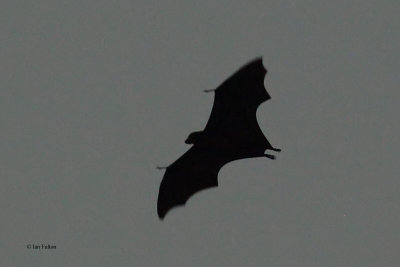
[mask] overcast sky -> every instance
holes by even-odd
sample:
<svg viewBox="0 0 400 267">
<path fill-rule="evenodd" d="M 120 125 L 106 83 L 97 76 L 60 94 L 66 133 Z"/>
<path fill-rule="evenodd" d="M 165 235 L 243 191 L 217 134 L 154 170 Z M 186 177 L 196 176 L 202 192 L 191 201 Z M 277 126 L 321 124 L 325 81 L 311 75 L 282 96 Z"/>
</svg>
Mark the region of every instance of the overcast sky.
<svg viewBox="0 0 400 267">
<path fill-rule="evenodd" d="M 1 212 L 0 265 L 5 266 L 361 266 L 400 266 L 400 226 L 399 135 L 400 5 L 398 1 L 319 1 L 315 0 L 221 1 L 104 1 L 19 1 L 5 0 L 0 5 L 0 203 Z M 190 132 L 202 130 L 209 118 L 214 94 L 204 94 L 202 90 L 216 87 L 241 66 L 259 55 L 268 71 L 265 86 L 272 98 L 258 109 L 257 116 L 260 126 L 272 145 L 283 150 L 275 161 L 263 158 L 240 160 L 226 165 L 219 173 L 219 187 L 197 193 L 184 207 L 172 210 L 162 222 L 158 219 L 156 209 L 158 189 L 164 172 L 154 166 L 171 164 L 190 147 L 183 142 Z M 43 244 L 57 245 L 57 250 L 31 250 L 27 244 Z"/>
</svg>

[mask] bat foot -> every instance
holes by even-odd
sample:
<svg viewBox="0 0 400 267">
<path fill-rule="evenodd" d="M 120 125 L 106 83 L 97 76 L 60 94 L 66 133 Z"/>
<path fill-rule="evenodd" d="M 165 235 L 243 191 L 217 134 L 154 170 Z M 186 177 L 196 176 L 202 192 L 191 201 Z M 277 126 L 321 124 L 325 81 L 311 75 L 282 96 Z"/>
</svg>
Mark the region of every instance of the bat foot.
<svg viewBox="0 0 400 267">
<path fill-rule="evenodd" d="M 281 149 L 277 148 L 272 148 L 270 149 L 277 152 L 281 152 Z"/>
<path fill-rule="evenodd" d="M 206 89 L 202 91 L 205 92 L 207 93 L 215 91 L 217 89 Z"/>
<path fill-rule="evenodd" d="M 273 160 L 277 159 L 276 158 L 276 156 L 269 154 L 264 154 L 264 156 Z"/>
</svg>

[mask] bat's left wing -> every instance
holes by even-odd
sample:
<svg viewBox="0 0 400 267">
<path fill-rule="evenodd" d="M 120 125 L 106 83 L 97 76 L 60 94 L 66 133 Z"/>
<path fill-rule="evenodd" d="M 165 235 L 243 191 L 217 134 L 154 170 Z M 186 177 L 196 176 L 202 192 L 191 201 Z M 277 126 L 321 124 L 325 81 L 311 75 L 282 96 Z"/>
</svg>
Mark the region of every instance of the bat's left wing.
<svg viewBox="0 0 400 267">
<path fill-rule="evenodd" d="M 211 147 L 206 148 L 198 145 L 194 145 L 182 156 L 168 167 L 167 168 L 159 188 L 159 192 L 157 204 L 157 210 L 159 218 L 163 219 L 168 211 L 174 207 L 184 205 L 190 197 L 199 191 L 218 186 L 218 172 L 225 162 L 230 160 L 221 155 L 215 148 Z"/>
</svg>

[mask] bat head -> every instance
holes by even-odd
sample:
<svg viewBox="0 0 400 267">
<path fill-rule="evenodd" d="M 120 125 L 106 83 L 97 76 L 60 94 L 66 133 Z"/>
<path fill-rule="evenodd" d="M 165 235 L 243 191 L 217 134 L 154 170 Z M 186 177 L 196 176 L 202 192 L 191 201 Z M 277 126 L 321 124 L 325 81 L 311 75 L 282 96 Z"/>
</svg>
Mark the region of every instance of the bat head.
<svg viewBox="0 0 400 267">
<path fill-rule="evenodd" d="M 192 132 L 185 141 L 186 144 L 194 144 L 199 142 L 203 137 L 203 131 L 200 131 L 196 132 Z"/>
</svg>

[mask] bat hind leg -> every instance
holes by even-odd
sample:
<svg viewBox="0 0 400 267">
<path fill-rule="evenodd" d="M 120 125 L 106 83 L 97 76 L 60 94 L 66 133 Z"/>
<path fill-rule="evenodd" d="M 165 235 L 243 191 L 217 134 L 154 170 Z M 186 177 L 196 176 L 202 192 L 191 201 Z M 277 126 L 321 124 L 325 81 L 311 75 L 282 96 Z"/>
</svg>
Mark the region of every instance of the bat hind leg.
<svg viewBox="0 0 400 267">
<path fill-rule="evenodd" d="M 264 154 L 264 156 L 273 160 L 274 160 L 277 158 L 273 155 L 269 154 Z"/>
<path fill-rule="evenodd" d="M 270 147 L 270 150 L 278 152 L 281 152 L 281 149 L 272 147 L 271 149 Z"/>
</svg>

